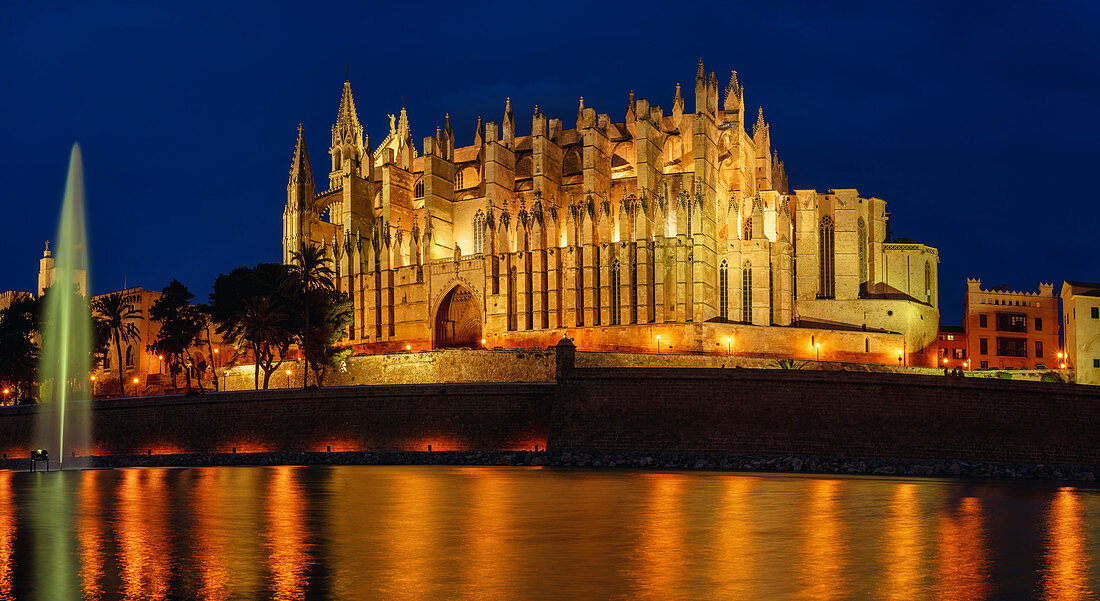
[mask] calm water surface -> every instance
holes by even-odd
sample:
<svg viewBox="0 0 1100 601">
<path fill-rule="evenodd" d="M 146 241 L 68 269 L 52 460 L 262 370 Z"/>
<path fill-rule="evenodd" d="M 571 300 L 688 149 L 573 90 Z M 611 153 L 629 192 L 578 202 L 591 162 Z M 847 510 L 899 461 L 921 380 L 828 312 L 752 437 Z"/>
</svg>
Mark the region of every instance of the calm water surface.
<svg viewBox="0 0 1100 601">
<path fill-rule="evenodd" d="M 701 473 L 669 473 L 486 467 L 339 467 L 154 468 L 33 474 L 0 471 L 0 599 L 477 599 L 481 600 L 926 599 L 1095 599 L 1100 589 L 1100 492 L 1053 486 L 988 484 L 919 480 Z"/>
</svg>

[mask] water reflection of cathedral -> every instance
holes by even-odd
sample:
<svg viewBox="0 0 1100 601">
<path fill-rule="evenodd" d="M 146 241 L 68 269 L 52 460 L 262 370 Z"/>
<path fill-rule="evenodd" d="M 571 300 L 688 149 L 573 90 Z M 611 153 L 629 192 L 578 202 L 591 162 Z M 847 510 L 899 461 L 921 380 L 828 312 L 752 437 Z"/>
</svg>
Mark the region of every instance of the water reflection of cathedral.
<svg viewBox="0 0 1100 601">
<path fill-rule="evenodd" d="M 318 193 L 301 127 L 293 157 L 283 222 L 284 261 L 306 240 L 323 244 L 336 264 L 341 288 L 351 294 L 355 307 L 349 342 L 366 350 L 460 346 L 547 346 L 567 334 L 587 349 L 652 350 L 660 334 L 667 349 L 710 352 L 730 341 L 740 352 L 798 357 L 822 342 L 822 358 L 895 363 L 902 353 L 913 363 L 931 363 L 938 322 L 937 250 L 915 242 L 892 239 L 884 200 L 861 197 L 855 189 L 789 190 L 786 167 L 772 146 L 771 129 L 760 109 L 749 134 L 743 88 L 734 72 L 724 90 L 699 62 L 691 113 L 677 84 L 670 111 L 630 95 L 621 121 L 580 102 L 572 128 L 534 108 L 529 135 L 519 135 L 510 99 L 500 123 L 477 121 L 471 146 L 458 146 L 449 115 L 417 148 L 406 110 L 390 118 L 389 134 L 373 149 L 358 118 L 350 82 L 345 82 L 331 139 L 328 186 Z"/>
</svg>

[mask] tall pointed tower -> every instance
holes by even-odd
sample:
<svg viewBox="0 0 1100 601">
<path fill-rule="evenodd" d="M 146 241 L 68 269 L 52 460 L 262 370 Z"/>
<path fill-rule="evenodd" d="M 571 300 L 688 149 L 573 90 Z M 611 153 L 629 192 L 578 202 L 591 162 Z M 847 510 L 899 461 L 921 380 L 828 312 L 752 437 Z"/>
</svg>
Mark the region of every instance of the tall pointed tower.
<svg viewBox="0 0 1100 601">
<path fill-rule="evenodd" d="M 351 88 L 350 81 L 346 80 L 344 84 L 336 121 L 332 128 L 330 151 L 332 166 L 329 178 L 329 189 L 339 188 L 342 184 L 342 178 L 347 175 L 356 175 L 362 177 L 362 167 L 364 159 L 369 160 L 365 155 L 363 136 L 363 130 L 358 119 Z"/>
<path fill-rule="evenodd" d="M 311 204 L 315 194 L 315 188 L 312 170 L 303 134 L 303 127 L 299 123 L 297 139 L 288 180 L 287 195 L 287 202 L 283 217 L 284 227 L 283 248 L 284 252 L 283 261 L 289 264 L 291 253 L 299 248 L 302 243 L 310 239 L 310 228 L 313 218 L 313 213 Z"/>
</svg>

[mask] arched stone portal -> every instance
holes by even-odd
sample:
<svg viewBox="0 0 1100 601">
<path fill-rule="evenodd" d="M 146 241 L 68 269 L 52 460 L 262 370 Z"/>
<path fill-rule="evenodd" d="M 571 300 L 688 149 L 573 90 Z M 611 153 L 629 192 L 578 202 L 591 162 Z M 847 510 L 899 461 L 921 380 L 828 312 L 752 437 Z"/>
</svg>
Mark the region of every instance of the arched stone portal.
<svg viewBox="0 0 1100 601">
<path fill-rule="evenodd" d="M 467 287 L 459 285 L 454 288 L 444 297 L 437 310 L 435 321 L 435 348 L 466 347 L 475 348 L 480 345 L 481 333 L 481 313 L 475 296 Z"/>
</svg>

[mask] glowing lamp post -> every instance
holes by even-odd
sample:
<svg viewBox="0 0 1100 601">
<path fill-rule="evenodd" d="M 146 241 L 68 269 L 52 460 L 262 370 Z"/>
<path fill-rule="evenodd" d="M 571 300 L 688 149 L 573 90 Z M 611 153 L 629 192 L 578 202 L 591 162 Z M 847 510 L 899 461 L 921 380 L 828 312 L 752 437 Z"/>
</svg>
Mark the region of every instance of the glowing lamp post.
<svg viewBox="0 0 1100 601">
<path fill-rule="evenodd" d="M 287 387 L 290 388 L 290 382 L 291 370 L 288 369 L 284 371 L 287 377 Z"/>
<path fill-rule="evenodd" d="M 661 350 L 660 343 L 661 345 L 661 336 L 659 333 L 657 336 L 656 334 L 657 350 L 657 354 L 660 354 Z"/>
<path fill-rule="evenodd" d="M 486 345 L 486 339 L 482 338 L 481 341 L 481 345 L 484 346 Z"/>
<path fill-rule="evenodd" d="M 732 337 L 727 337 L 727 357 L 731 356 L 732 342 Z"/>
<path fill-rule="evenodd" d="M 814 348 L 816 352 L 816 361 L 820 362 L 820 353 L 821 343 L 819 342 L 815 342 L 814 344 Z"/>
<path fill-rule="evenodd" d="M 902 366 L 903 360 L 904 355 L 902 350 L 898 350 L 898 358 L 899 366 Z"/>
</svg>

